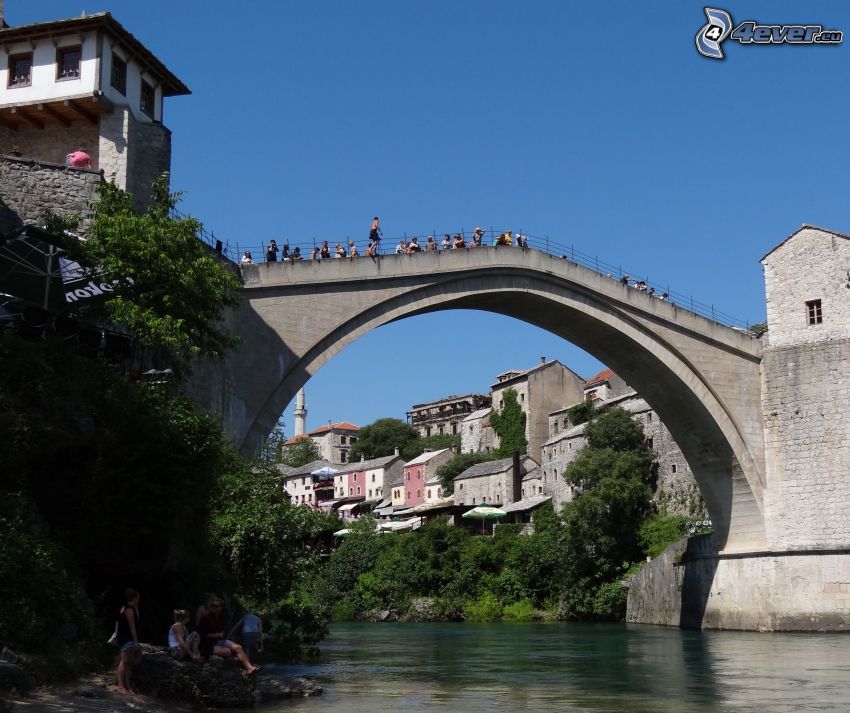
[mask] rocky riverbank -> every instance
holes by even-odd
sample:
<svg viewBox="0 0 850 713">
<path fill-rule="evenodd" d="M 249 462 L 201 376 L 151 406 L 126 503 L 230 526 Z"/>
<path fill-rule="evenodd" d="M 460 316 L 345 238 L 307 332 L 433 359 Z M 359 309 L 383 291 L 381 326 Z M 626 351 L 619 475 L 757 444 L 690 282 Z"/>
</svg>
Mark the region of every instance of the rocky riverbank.
<svg viewBox="0 0 850 713">
<path fill-rule="evenodd" d="M 82 679 L 74 685 L 56 686 L 28 691 L 19 687 L 5 695 L 0 690 L 0 713 L 24 712 L 66 713 L 71 710 L 86 713 L 108 713 L 112 711 L 132 711 L 136 713 L 170 713 L 193 710 L 198 705 L 210 708 L 247 708 L 287 698 L 321 695 L 322 687 L 307 679 L 281 677 L 267 670 L 250 677 L 243 674 L 242 669 L 233 662 L 214 657 L 204 664 L 176 661 L 163 651 L 146 654 L 133 673 L 133 682 L 140 693 L 136 695 L 122 695 L 114 691 L 114 673 L 95 675 Z"/>
</svg>

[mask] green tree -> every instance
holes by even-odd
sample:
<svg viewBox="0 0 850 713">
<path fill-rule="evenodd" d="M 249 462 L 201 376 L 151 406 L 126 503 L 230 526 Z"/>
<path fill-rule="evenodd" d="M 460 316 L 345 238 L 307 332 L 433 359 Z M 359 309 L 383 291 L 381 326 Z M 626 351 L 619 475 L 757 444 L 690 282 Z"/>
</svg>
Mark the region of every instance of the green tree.
<svg viewBox="0 0 850 713">
<path fill-rule="evenodd" d="M 501 411 L 493 410 L 490 414 L 490 423 L 500 439 L 500 444 L 495 452 L 497 458 L 503 458 L 510 457 L 514 452 L 525 453 L 527 449 L 527 440 L 525 436 L 526 420 L 526 415 L 522 410 L 517 399 L 517 391 L 510 387 L 503 392 L 504 405 Z"/>
<path fill-rule="evenodd" d="M 369 459 L 392 455 L 397 447 L 404 458 L 411 458 L 415 456 L 408 456 L 408 448 L 415 448 L 415 444 L 419 439 L 417 432 L 406 422 L 393 418 L 381 418 L 359 430 L 357 443 L 352 447 L 349 458 L 352 462 L 360 460 L 362 455 L 368 460 Z"/>
<path fill-rule="evenodd" d="M 308 435 L 297 438 L 295 442 L 288 445 L 282 445 L 280 451 L 280 462 L 293 467 L 300 467 L 321 458 L 321 454 L 318 446 Z"/>
<path fill-rule="evenodd" d="M 436 474 L 441 483 L 444 495 L 452 495 L 454 487 L 454 478 L 461 473 L 470 467 L 479 463 L 489 461 L 494 459 L 494 455 L 483 453 L 462 453 L 455 456 L 437 469 Z"/>
<path fill-rule="evenodd" d="M 460 434 L 437 434 L 418 438 L 410 443 L 405 448 L 403 452 L 404 457 L 409 460 L 418 456 L 427 450 L 437 451 L 435 450 L 449 449 L 454 452 L 458 452 L 460 448 L 461 440 Z"/>
<path fill-rule="evenodd" d="M 239 281 L 233 272 L 219 262 L 210 249 L 196 237 L 203 226 L 194 218 L 174 218 L 172 213 L 180 194 L 168 192 L 168 174 L 164 174 L 153 183 L 151 206 L 142 216 L 135 213 L 131 195 L 121 190 L 113 183 L 100 183 L 98 201 L 93 204 L 93 219 L 85 241 L 80 241 L 75 249 L 80 260 L 100 282 L 111 283 L 115 286 L 104 302 L 106 318 L 130 331 L 139 346 L 168 361 L 175 367 L 185 367 L 191 355 L 217 356 L 233 345 L 234 341 L 221 324 L 226 309 L 239 305 Z"/>
<path fill-rule="evenodd" d="M 585 432 L 588 442 L 565 472 L 565 478 L 579 493 L 565 505 L 562 514 L 565 526 L 566 557 L 569 564 L 568 581 L 568 597 L 572 614 L 579 617 L 617 618 L 622 615 L 621 606 L 625 600 L 621 588 L 615 584 L 632 564 L 643 559 L 640 531 L 645 520 L 652 512 L 652 483 L 654 472 L 653 454 L 646 444 L 641 425 L 622 409 L 615 408 L 603 413 L 589 423 Z"/>
<path fill-rule="evenodd" d="M 262 467 L 235 467 L 218 481 L 214 494 L 210 528 L 214 545 L 235 577 L 240 595 L 255 601 L 271 601 L 285 598 L 318 562 L 320 538 L 334 527 L 336 522 L 310 508 L 291 505 L 281 486 L 279 473 Z"/>
</svg>

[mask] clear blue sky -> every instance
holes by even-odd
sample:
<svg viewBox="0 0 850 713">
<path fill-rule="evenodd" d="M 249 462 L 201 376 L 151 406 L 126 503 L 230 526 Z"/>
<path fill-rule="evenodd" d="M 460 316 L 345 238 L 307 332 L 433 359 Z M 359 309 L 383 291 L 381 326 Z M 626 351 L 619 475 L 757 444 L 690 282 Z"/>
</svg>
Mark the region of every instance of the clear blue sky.
<svg viewBox="0 0 850 713">
<path fill-rule="evenodd" d="M 576 247 L 751 322 L 765 319 L 760 257 L 804 222 L 850 232 L 848 189 L 848 47 L 745 47 L 726 41 L 726 61 L 704 60 L 694 49 L 694 35 L 705 22 L 702 2 L 606 2 L 459 0 L 329 0 L 226 2 L 218 0 L 6 0 L 6 18 L 13 25 L 109 10 L 194 91 L 166 101 L 165 122 L 173 131 L 173 186 L 186 191 L 183 207 L 231 244 L 354 238 L 364 243 L 372 215 L 380 215 L 386 238 L 478 225 L 520 228 Z M 501 370 L 532 367 L 542 355 L 559 359 L 586 377 L 603 367 L 589 355 L 546 333 L 507 318 L 476 312 L 444 312 L 383 327 L 337 355 L 307 384 L 308 428 L 343 419 L 363 425 L 383 415 L 403 417 L 411 404 L 455 393 L 486 390 Z M 850 32 L 850 2 L 723 2 L 735 20 L 756 19 L 767 24 L 813 23 Z M 291 406 L 286 412 L 286 432 L 292 433 Z"/>
</svg>

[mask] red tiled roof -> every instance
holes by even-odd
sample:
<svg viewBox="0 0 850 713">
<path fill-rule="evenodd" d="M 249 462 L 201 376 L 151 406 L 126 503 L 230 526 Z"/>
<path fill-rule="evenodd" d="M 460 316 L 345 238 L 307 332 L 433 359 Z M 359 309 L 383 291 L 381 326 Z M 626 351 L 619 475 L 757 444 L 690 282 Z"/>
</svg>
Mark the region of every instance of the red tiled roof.
<svg viewBox="0 0 850 713">
<path fill-rule="evenodd" d="M 331 430 L 340 430 L 359 431 L 361 427 L 348 422 L 338 422 L 340 423 L 331 424 L 308 432 L 311 436 L 325 433 Z"/>
<path fill-rule="evenodd" d="M 284 442 L 284 445 L 290 445 L 294 444 L 300 440 L 310 437 L 306 434 L 300 434 L 302 435 L 295 436 L 291 438 Z"/>
<path fill-rule="evenodd" d="M 608 380 L 616 374 L 610 369 L 605 369 L 585 382 L 585 387 L 592 386 L 603 382 Z"/>
</svg>

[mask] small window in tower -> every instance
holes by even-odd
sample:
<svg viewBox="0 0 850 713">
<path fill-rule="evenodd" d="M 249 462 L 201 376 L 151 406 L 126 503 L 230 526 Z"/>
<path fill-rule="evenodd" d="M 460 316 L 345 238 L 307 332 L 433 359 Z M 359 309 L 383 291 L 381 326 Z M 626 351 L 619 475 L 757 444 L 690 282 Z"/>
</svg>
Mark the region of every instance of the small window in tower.
<svg viewBox="0 0 850 713">
<path fill-rule="evenodd" d="M 57 51 L 57 79 L 72 79 L 80 77 L 81 47 L 77 46 L 68 48 L 59 48 Z"/>
<path fill-rule="evenodd" d="M 154 118 L 154 107 L 155 95 L 153 87 L 143 80 L 141 86 L 140 109 L 147 115 L 152 118 Z"/>
<path fill-rule="evenodd" d="M 340 462 L 342 463 L 346 463 L 347 461 L 347 451 L 343 450 L 341 451 L 340 452 Z"/>
<path fill-rule="evenodd" d="M 821 324 L 823 321 L 821 299 L 806 301 L 807 318 L 809 325 Z"/>
<path fill-rule="evenodd" d="M 126 96 L 127 69 L 127 65 L 125 61 L 113 52 L 112 57 L 111 86 L 121 94 Z"/>
<path fill-rule="evenodd" d="M 15 55 L 10 56 L 8 62 L 9 74 L 8 87 L 30 86 L 31 82 L 33 56 L 31 52 L 27 54 Z"/>
<path fill-rule="evenodd" d="M 341 435 L 340 438 L 340 443 L 344 445 L 346 442 L 346 437 L 345 435 Z"/>
<path fill-rule="evenodd" d="M 456 435 L 457 433 L 457 425 L 456 423 L 452 423 L 452 435 Z"/>
<path fill-rule="evenodd" d="M 654 442 L 653 438 L 649 438 L 645 440 L 648 448 L 651 449 L 654 447 Z"/>
<path fill-rule="evenodd" d="M 672 464 L 671 466 L 671 470 L 673 474 L 676 474 L 677 472 L 677 464 Z"/>
</svg>

